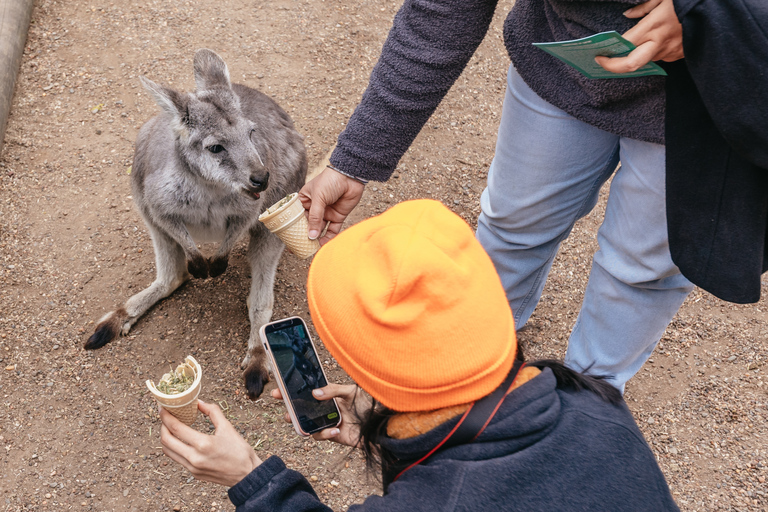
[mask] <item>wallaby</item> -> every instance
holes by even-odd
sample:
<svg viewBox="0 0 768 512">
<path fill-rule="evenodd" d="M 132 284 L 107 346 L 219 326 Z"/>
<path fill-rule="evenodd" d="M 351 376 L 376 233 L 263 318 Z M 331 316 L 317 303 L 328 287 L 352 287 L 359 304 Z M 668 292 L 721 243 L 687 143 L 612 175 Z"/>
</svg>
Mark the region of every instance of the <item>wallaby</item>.
<svg viewBox="0 0 768 512">
<path fill-rule="evenodd" d="M 246 389 L 250 399 L 257 399 L 269 377 L 266 358 L 258 336 L 259 328 L 271 318 L 273 307 L 273 284 L 278 263 L 284 244 L 257 219 L 261 212 L 288 194 L 299 190 L 304 183 L 307 172 L 306 154 L 302 137 L 295 131 L 292 120 L 271 98 L 256 90 L 231 82 L 226 63 L 212 50 L 200 49 L 194 56 L 195 93 L 181 93 L 141 77 L 141 82 L 164 112 L 143 124 L 137 138 L 132 171 L 130 177 L 134 201 L 147 226 L 153 242 L 157 270 L 156 279 L 149 287 L 129 298 L 124 306 L 104 316 L 85 345 L 86 350 L 100 348 L 121 334 L 125 335 L 141 316 L 158 301 L 168 296 L 190 277 L 203 278 L 219 276 L 227 269 L 229 252 L 244 233 L 249 232 L 248 259 L 251 267 L 252 283 L 247 302 L 251 327 L 247 352 L 242 362 Z M 206 259 L 197 247 L 197 242 L 221 242 L 213 258 Z"/>
</svg>

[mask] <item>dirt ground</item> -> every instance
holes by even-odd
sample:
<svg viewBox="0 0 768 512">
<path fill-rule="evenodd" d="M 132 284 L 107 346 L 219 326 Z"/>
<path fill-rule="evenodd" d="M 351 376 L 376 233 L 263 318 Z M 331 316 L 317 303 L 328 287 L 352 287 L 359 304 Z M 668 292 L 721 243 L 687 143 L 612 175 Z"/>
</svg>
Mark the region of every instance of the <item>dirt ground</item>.
<svg viewBox="0 0 768 512">
<path fill-rule="evenodd" d="M 223 277 L 190 282 L 147 314 L 126 337 L 92 353 L 81 349 L 97 319 L 153 280 L 154 264 L 151 241 L 132 203 L 128 176 L 137 129 L 158 110 L 139 85 L 140 74 L 183 90 L 193 89 L 191 61 L 195 49 L 207 46 L 225 57 L 234 80 L 267 92 L 290 113 L 305 141 L 311 163 L 327 152 L 359 99 L 399 2 L 377 0 L 179 1 L 39 0 L 35 6 L 0 167 L 0 510 L 233 511 L 223 487 L 199 482 L 161 454 L 156 408 L 143 383 L 190 353 L 205 369 L 203 398 L 219 403 L 263 459 L 274 453 L 311 479 L 320 497 L 338 511 L 378 490 L 377 482 L 365 475 L 360 458 L 334 445 L 300 438 L 282 420 L 283 404 L 265 396 L 254 403 L 244 397 L 239 367 L 249 332 L 245 302 L 249 279 L 242 242 Z M 626 399 L 656 455 L 682 510 L 768 510 L 768 378 L 768 302 L 737 307 L 696 289 L 669 327 L 653 357 L 627 387 Z M 423 197 L 439 199 L 474 225 L 494 145 L 508 63 L 501 40 L 501 23 L 512 1 L 502 1 L 489 35 L 467 69 L 386 184 L 371 183 L 351 223 L 375 214 L 402 200 Z M 558 255 L 536 315 L 519 335 L 529 357 L 561 357 L 580 305 L 604 203 L 605 189 L 599 206 L 578 224 Z M 298 314 L 309 320 L 304 287 L 308 263 L 286 253 L 279 268 L 274 319 Z M 322 355 L 332 380 L 346 381 L 346 376 L 324 351 Z M 199 419 L 195 427 L 208 432 L 211 425 Z"/>
</svg>

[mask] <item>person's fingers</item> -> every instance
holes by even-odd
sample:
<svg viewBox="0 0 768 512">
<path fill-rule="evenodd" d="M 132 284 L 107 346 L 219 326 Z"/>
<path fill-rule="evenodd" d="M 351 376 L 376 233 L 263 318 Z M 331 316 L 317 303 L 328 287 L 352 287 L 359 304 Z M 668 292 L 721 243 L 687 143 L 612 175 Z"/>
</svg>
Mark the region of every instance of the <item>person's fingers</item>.
<svg viewBox="0 0 768 512">
<path fill-rule="evenodd" d="M 308 229 L 308 237 L 313 240 L 318 238 L 325 224 L 324 216 L 326 209 L 326 203 L 317 195 L 312 200 L 307 216 L 309 228 Z"/>
<path fill-rule="evenodd" d="M 325 441 L 334 440 L 338 436 L 340 432 L 339 428 L 333 427 L 335 428 L 326 429 L 312 434 L 313 439 L 320 441 Z"/>
<path fill-rule="evenodd" d="M 195 446 L 200 445 L 198 444 L 208 436 L 200 433 L 183 423 L 169 412 L 163 408 L 160 409 L 160 418 L 163 425 L 169 432 L 172 435 L 184 443 Z"/>
<path fill-rule="evenodd" d="M 339 234 L 343 226 L 343 222 L 330 222 L 327 229 L 325 234 L 319 239 L 321 245 L 323 245 L 332 239 Z"/>
<path fill-rule="evenodd" d="M 184 424 L 163 407 L 159 406 L 158 408 L 159 412 L 159 416 L 162 423 L 166 428 L 170 429 L 172 433 L 180 426 Z"/>
<path fill-rule="evenodd" d="M 306 184 L 299 192 L 299 198 L 307 212 L 307 217 L 309 226 L 308 235 L 311 239 L 316 239 L 321 236 L 326 241 L 336 235 L 345 219 L 358 203 L 363 194 L 365 185 L 359 181 L 343 174 L 327 166 L 321 173 Z M 326 223 L 332 224 L 330 235 L 321 235 Z"/>
<path fill-rule="evenodd" d="M 271 396 L 276 399 L 281 400 L 282 400 L 282 395 L 279 389 L 277 388 L 276 388 L 271 391 Z M 287 423 L 291 423 L 291 419 L 289 413 L 285 412 L 283 417 L 285 422 Z"/>
<path fill-rule="evenodd" d="M 188 459 L 192 452 L 192 449 L 187 445 L 174 436 L 166 426 L 162 423 L 161 428 L 161 443 L 163 447 L 163 453 L 170 458 L 178 463 L 182 464 L 185 468 L 190 469 L 191 465 Z"/>
<path fill-rule="evenodd" d="M 628 18 L 639 18 L 644 16 L 649 13 L 663 1 L 661 0 L 649 0 L 641 4 L 635 6 L 627 10 L 623 14 Z"/>
<path fill-rule="evenodd" d="M 317 239 L 325 226 L 326 221 L 331 219 L 326 217 L 334 213 L 332 207 L 343 194 L 339 179 L 342 175 L 327 166 L 320 174 L 304 185 L 299 192 L 299 198 L 304 208 L 308 211 L 307 218 L 309 226 L 308 235 L 310 239 Z"/>
<path fill-rule="evenodd" d="M 635 71 L 651 61 L 654 57 L 658 49 L 658 44 L 652 41 L 649 41 L 640 45 L 634 50 L 624 57 L 616 57 L 612 58 L 604 56 L 599 56 L 595 58 L 596 62 L 608 71 L 615 73 L 626 73 Z"/>
<path fill-rule="evenodd" d="M 220 407 L 215 404 L 204 402 L 202 400 L 198 400 L 198 408 L 204 415 L 208 416 L 212 423 L 216 429 L 230 424 L 224 415 Z"/>
<path fill-rule="evenodd" d="M 647 58 L 647 61 L 674 61 L 684 57 L 684 53 L 682 41 L 682 27 L 677 17 L 672 0 L 659 0 L 653 4 L 648 3 L 653 9 L 633 27 L 623 34 L 624 38 L 639 47 L 650 42 L 656 43 L 653 52 L 646 48 L 647 53 L 653 53 L 649 55 L 643 55 L 643 59 Z"/>
<path fill-rule="evenodd" d="M 339 398 L 351 401 L 354 397 L 357 389 L 357 385 L 346 385 L 330 383 L 324 387 L 313 390 L 313 396 L 318 400 L 327 400 L 333 398 Z"/>
</svg>

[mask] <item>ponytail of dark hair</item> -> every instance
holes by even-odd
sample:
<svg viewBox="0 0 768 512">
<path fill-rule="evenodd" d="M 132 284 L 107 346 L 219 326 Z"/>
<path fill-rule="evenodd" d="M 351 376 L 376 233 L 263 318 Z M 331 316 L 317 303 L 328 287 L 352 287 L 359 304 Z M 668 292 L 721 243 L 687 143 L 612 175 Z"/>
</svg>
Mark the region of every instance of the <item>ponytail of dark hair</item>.
<svg viewBox="0 0 768 512">
<path fill-rule="evenodd" d="M 358 446 L 364 457 L 366 468 L 371 475 L 381 470 L 385 471 L 395 463 L 396 459 L 389 451 L 382 448 L 379 442 L 387 433 L 387 426 L 390 419 L 398 413 L 382 405 L 373 398 L 370 408 L 362 412 L 355 410 L 355 414 L 360 430 L 360 436 Z"/>
<path fill-rule="evenodd" d="M 538 360 L 527 364 L 541 369 L 550 368 L 556 379 L 558 389 L 578 392 L 583 391 L 590 391 L 609 404 L 616 405 L 622 402 L 623 398 L 621 392 L 615 387 L 606 381 L 606 376 L 594 376 L 578 372 L 565 366 L 562 362 L 555 360 Z"/>
<path fill-rule="evenodd" d="M 584 373 L 576 371 L 567 367 L 560 361 L 549 359 L 544 359 L 531 362 L 526 364 L 540 369 L 549 368 L 555 376 L 558 389 L 578 392 L 583 391 L 588 391 L 593 393 L 606 402 L 613 405 L 617 405 L 623 401 L 622 393 L 615 387 L 606 381 L 607 376 L 601 375 L 588 375 L 589 367 Z M 516 359 L 522 362 L 526 362 L 522 345 L 518 344 L 516 355 Z"/>
</svg>

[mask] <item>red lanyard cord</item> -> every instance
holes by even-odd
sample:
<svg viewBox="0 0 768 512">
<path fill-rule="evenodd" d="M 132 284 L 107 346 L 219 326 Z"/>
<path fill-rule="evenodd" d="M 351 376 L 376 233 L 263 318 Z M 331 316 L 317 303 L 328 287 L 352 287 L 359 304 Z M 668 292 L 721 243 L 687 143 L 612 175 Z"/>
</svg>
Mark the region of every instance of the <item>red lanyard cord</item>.
<svg viewBox="0 0 768 512">
<path fill-rule="evenodd" d="M 422 457 L 409 465 L 395 476 L 391 482 L 395 481 L 407 471 L 421 463 L 447 444 L 447 447 L 474 441 L 485 429 L 495 415 L 506 397 L 513 388 L 519 372 L 526 365 L 520 361 L 516 361 L 504 382 L 493 392 L 474 403 L 468 408 L 451 431 L 438 444 Z"/>
</svg>

